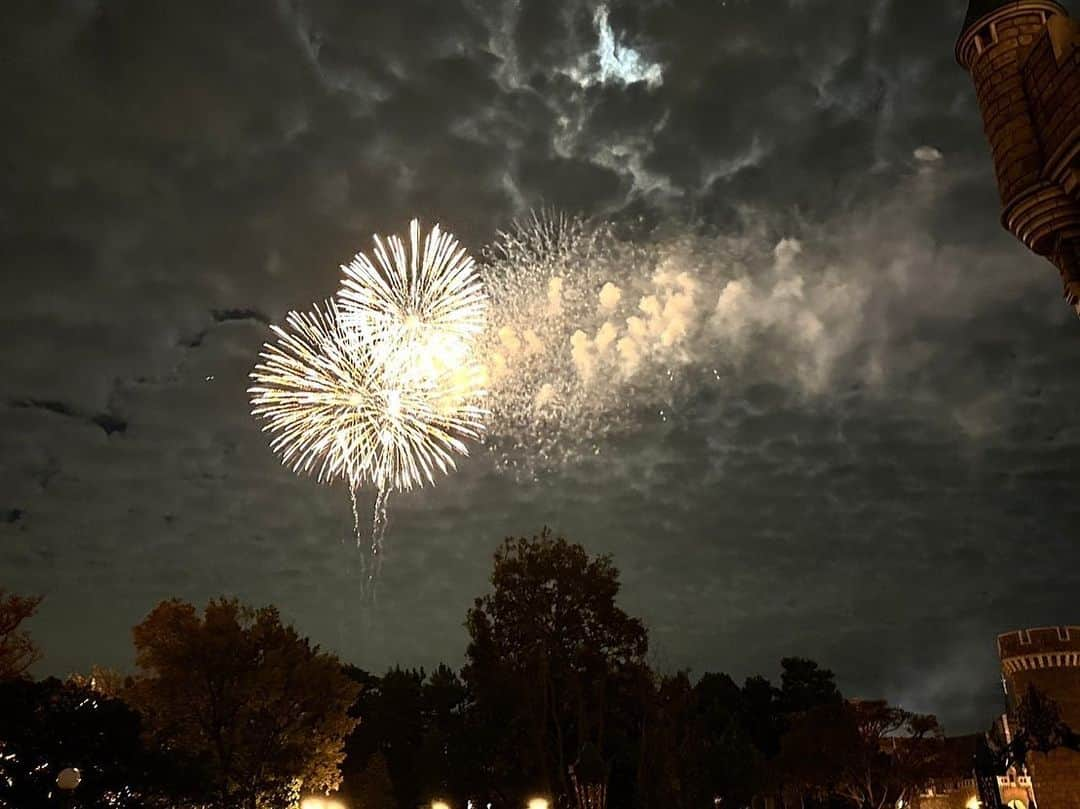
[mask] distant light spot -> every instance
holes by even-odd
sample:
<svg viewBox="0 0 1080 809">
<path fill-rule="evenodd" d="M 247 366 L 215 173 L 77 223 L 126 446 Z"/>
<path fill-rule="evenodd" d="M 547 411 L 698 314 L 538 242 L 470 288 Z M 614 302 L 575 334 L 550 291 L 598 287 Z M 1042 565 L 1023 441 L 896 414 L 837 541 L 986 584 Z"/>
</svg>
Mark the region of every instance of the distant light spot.
<svg viewBox="0 0 1080 809">
<path fill-rule="evenodd" d="M 918 148 L 914 151 L 914 157 L 921 162 L 937 162 L 943 159 L 943 155 L 941 151 L 932 146 L 925 145 Z"/>
</svg>

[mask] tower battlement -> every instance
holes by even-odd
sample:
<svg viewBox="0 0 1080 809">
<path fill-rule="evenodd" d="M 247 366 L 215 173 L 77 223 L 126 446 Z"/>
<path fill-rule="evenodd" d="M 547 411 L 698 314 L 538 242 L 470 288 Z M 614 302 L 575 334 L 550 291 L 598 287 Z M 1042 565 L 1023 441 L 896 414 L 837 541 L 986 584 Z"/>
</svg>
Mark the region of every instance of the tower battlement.
<svg viewBox="0 0 1080 809">
<path fill-rule="evenodd" d="M 998 652 L 1004 671 L 1008 674 L 1023 670 L 1047 669 L 1061 667 L 1080 668 L 1080 625 L 1056 626 L 1019 630 L 999 635 L 997 642 Z"/>
</svg>

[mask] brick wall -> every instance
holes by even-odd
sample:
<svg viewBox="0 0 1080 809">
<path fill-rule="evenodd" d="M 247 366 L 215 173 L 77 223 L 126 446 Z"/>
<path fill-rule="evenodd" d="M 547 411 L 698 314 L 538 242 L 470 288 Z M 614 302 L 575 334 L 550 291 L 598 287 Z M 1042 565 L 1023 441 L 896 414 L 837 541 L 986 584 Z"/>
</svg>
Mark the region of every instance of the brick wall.
<svg viewBox="0 0 1080 809">
<path fill-rule="evenodd" d="M 1022 66 L 1028 50 L 1039 36 L 1045 33 L 1044 12 L 1039 10 L 1026 10 L 1019 6 L 1013 12 L 986 26 L 976 34 L 981 52 L 976 55 L 970 67 L 984 121 L 984 128 L 991 147 L 1001 199 L 1006 206 L 1026 189 L 1040 182 L 1044 159 L 1035 123 L 1029 108 Z"/>
<path fill-rule="evenodd" d="M 1047 161 L 1054 162 L 1053 158 L 1062 155 L 1080 139 L 1080 47 L 1066 47 L 1059 53 L 1047 30 L 1033 45 L 1024 65 L 1024 82 L 1025 92 L 1030 102 L 1031 112 Z"/>
</svg>

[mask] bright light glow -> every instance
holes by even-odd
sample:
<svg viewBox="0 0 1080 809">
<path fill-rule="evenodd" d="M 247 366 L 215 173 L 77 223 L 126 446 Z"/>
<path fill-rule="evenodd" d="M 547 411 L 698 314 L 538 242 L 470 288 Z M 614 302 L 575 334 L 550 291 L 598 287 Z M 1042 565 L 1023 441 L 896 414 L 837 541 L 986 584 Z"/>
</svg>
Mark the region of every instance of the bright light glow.
<svg viewBox="0 0 1080 809">
<path fill-rule="evenodd" d="M 601 5 L 597 10 L 594 17 L 599 39 L 597 49 L 597 54 L 600 64 L 600 82 L 606 82 L 615 79 L 627 84 L 643 81 L 652 87 L 662 84 L 662 67 L 658 64 L 650 64 L 634 49 L 620 45 L 617 40 L 608 18 L 609 12 L 606 5 Z"/>
<path fill-rule="evenodd" d="M 419 221 L 411 221 L 408 247 L 399 237 L 375 238 L 375 262 L 359 252 L 350 264 L 342 267 L 345 278 L 338 296 L 343 323 L 368 344 L 392 354 L 408 348 L 411 362 L 424 360 L 453 367 L 466 355 L 473 340 L 483 330 L 486 297 L 473 259 L 451 234 L 442 232 L 437 224 L 421 242 Z"/>
<path fill-rule="evenodd" d="M 547 799 L 540 797 L 534 797 L 529 800 L 527 805 L 529 809 L 548 809 L 549 803 Z"/>
<path fill-rule="evenodd" d="M 319 797 L 311 797 L 303 800 L 301 804 L 301 809 L 347 809 L 346 805 L 340 801 L 332 799 L 326 799 Z"/>
<path fill-rule="evenodd" d="M 442 800 L 436 800 L 431 803 L 431 809 L 450 809 L 449 805 L 446 801 Z"/>
<path fill-rule="evenodd" d="M 340 298 L 310 313 L 289 313 L 285 328 L 273 327 L 278 342 L 266 345 L 251 376 L 255 384 L 249 389 L 254 415 L 264 421 L 264 430 L 274 435 L 270 445 L 296 473 L 311 474 L 321 483 L 344 478 L 354 491 L 369 482 L 381 492 L 406 490 L 432 482 L 455 467 L 455 456 L 469 454 L 464 439 L 479 439 L 483 426 L 483 369 L 473 359 L 473 338 L 483 327 L 485 298 L 471 259 L 450 235 L 433 228 L 421 248 L 419 223 L 411 223 L 411 250 L 397 237 L 376 241 L 377 266 L 360 253 L 348 267 Z"/>
<path fill-rule="evenodd" d="M 944 158 L 941 151 L 935 147 L 926 145 L 927 146 L 921 146 L 914 151 L 914 156 L 918 161 L 931 163 L 940 161 Z"/>
<path fill-rule="evenodd" d="M 57 777 L 56 782 L 57 786 L 61 789 L 67 791 L 75 789 L 81 782 L 81 773 L 79 769 L 69 767 L 61 771 Z"/>
<path fill-rule="evenodd" d="M 982 805 L 977 796 L 972 796 L 966 804 L 966 809 L 979 809 Z"/>
</svg>

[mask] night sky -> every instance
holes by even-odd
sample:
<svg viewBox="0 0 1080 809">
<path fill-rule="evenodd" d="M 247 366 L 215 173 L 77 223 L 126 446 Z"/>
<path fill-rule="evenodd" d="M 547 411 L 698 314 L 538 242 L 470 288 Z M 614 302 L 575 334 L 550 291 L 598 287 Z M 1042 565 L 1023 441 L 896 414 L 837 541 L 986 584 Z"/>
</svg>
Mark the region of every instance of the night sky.
<svg viewBox="0 0 1080 809">
<path fill-rule="evenodd" d="M 366 669 L 463 661 L 465 609 L 485 588 L 497 542 L 549 525 L 595 552 L 611 553 L 623 575 L 622 605 L 647 621 L 657 667 L 776 676 L 781 655 L 809 655 L 836 671 L 844 692 L 938 713 L 952 733 L 985 727 L 1001 704 L 994 640 L 1001 630 L 1077 621 L 1080 454 L 1080 326 L 1061 299 L 1058 273 L 1000 229 L 997 193 L 970 80 L 952 60 L 963 0 L 610 0 L 276 0 L 7 0 L 0 32 L 0 84 L 7 120 L 0 132 L 0 246 L 5 304 L 0 330 L 0 586 L 48 597 L 30 628 L 47 653 L 38 674 L 131 666 L 130 627 L 166 596 L 201 601 L 223 593 L 277 606 L 306 635 Z M 438 487 L 395 499 L 377 604 L 363 606 L 347 495 L 282 469 L 247 410 L 247 376 L 272 321 L 334 293 L 341 264 L 379 232 L 401 232 L 411 215 L 442 223 L 478 252 L 514 219 L 539 206 L 653 226 L 721 234 L 785 265 L 808 290 L 798 306 L 821 316 L 822 330 L 797 333 L 764 314 L 736 333 L 738 359 L 719 384 L 694 389 L 661 419 L 646 401 L 637 422 L 605 439 L 605 453 L 546 470 L 534 481 L 501 473 L 483 448 Z M 821 373 L 807 385 L 808 357 Z"/>
</svg>

